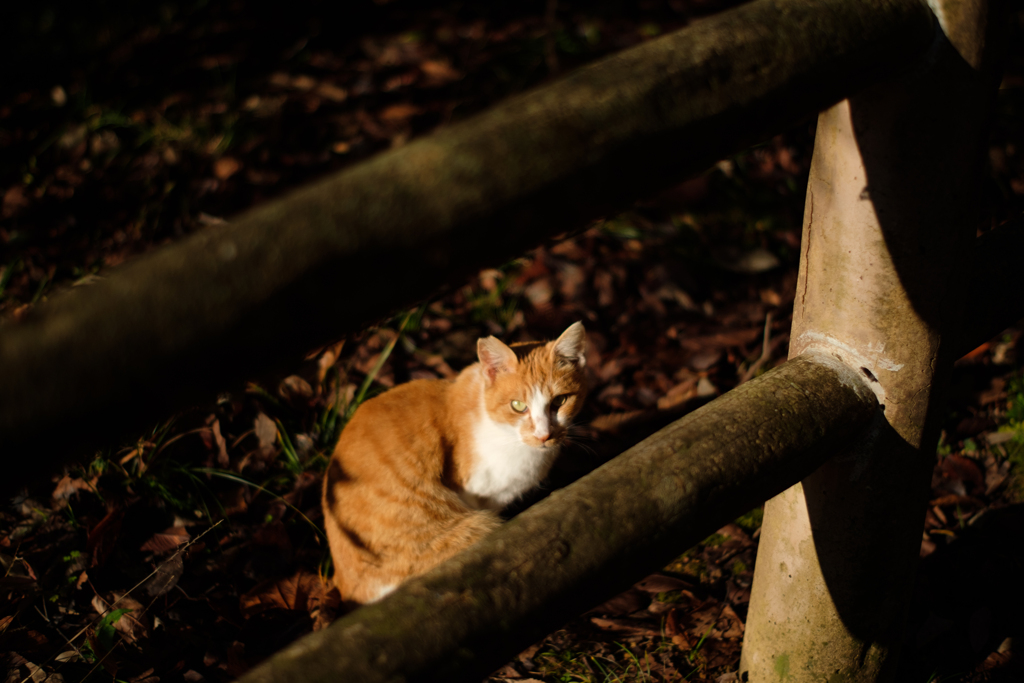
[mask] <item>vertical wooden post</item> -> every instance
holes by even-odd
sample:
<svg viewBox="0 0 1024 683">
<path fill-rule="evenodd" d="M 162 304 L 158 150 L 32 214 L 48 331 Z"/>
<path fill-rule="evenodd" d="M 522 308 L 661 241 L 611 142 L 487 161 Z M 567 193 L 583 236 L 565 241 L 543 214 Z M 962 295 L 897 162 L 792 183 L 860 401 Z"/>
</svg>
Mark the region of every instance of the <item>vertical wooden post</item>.
<svg viewBox="0 0 1024 683">
<path fill-rule="evenodd" d="M 978 219 L 987 120 L 994 91 L 989 46 L 985 42 L 988 9 L 984 1 L 936 0 L 931 3 L 942 29 L 926 56 L 906 69 L 892 67 L 899 75 L 838 104 L 820 115 L 805 208 L 801 262 L 790 351 L 791 357 L 815 348 L 837 357 L 869 378 L 883 408 L 866 436 L 802 482 L 768 502 L 759 549 L 741 667 L 750 682 L 891 681 L 920 545 L 924 510 L 958 322 L 962 319 L 962 296 Z"/>
</svg>

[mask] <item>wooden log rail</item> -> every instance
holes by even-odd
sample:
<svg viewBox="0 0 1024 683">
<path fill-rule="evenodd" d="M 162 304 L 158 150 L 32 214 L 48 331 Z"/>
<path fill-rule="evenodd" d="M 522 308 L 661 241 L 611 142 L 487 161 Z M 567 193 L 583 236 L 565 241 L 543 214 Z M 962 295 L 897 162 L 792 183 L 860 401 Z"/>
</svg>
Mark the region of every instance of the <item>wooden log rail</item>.
<svg viewBox="0 0 1024 683">
<path fill-rule="evenodd" d="M 204 399 L 260 371 L 292 362 L 310 349 L 361 328 L 480 267 L 520 254 L 545 238 L 577 228 L 813 115 L 927 49 L 935 33 L 932 14 L 919 0 L 760 0 L 592 64 L 550 85 L 509 100 L 479 116 L 389 152 L 242 215 L 228 225 L 203 232 L 116 269 L 98 283 L 56 296 L 20 322 L 0 326 L 0 452 L 8 469 L 0 494 L 53 468 L 60 459 L 135 433 L 184 405 Z"/>
<path fill-rule="evenodd" d="M 379 603 L 369 605 L 289 646 L 240 679 L 240 683 L 306 683 L 420 681 L 478 681 L 540 637 L 591 606 L 598 595 L 614 594 L 638 579 L 638 571 L 665 564 L 679 552 L 817 469 L 824 461 L 853 442 L 871 424 L 883 423 L 873 391 L 859 373 L 827 355 L 813 352 L 790 361 L 689 414 L 588 475 L 521 513 L 485 540 L 426 575 L 405 584 Z"/>
</svg>

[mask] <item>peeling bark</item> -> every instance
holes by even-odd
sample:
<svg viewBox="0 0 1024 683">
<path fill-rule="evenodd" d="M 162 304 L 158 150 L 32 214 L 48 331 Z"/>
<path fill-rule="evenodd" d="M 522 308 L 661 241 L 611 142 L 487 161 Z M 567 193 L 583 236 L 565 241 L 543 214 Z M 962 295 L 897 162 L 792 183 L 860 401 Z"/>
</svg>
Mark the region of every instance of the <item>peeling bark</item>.
<svg viewBox="0 0 1024 683">
<path fill-rule="evenodd" d="M 578 481 L 523 512 L 485 540 L 426 575 L 405 584 L 382 601 L 359 609 L 325 630 L 308 635 L 240 679 L 242 683 L 292 683 L 432 681 L 453 682 L 479 680 L 543 634 L 637 580 L 726 523 L 817 468 L 831 454 L 844 449 L 878 414 L 877 402 L 861 376 L 829 356 L 812 353 L 793 360 L 732 391 L 669 426 Z"/>
</svg>

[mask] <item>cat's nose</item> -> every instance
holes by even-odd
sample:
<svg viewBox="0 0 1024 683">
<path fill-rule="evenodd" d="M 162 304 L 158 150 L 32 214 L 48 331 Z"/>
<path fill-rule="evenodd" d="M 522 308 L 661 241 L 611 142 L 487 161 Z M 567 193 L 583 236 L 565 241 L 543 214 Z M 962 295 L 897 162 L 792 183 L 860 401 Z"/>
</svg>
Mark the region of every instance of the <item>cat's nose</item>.
<svg viewBox="0 0 1024 683">
<path fill-rule="evenodd" d="M 539 433 L 535 433 L 535 437 L 542 443 L 544 443 L 550 438 L 550 434 L 547 432 L 543 432 Z"/>
</svg>

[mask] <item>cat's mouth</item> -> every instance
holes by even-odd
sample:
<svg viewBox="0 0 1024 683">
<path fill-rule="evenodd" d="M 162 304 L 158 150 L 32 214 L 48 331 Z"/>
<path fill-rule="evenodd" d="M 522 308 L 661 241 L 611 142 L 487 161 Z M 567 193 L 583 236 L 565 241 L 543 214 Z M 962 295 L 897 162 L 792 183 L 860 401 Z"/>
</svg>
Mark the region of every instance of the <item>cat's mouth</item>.
<svg viewBox="0 0 1024 683">
<path fill-rule="evenodd" d="M 562 444 L 562 440 L 561 436 L 548 438 L 543 441 L 536 437 L 531 435 L 530 437 L 523 439 L 524 443 L 533 448 L 542 449 L 557 449 Z"/>
</svg>

